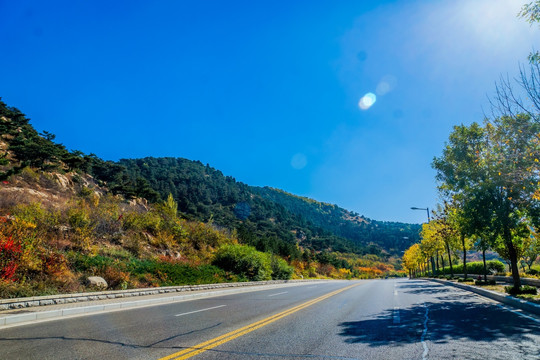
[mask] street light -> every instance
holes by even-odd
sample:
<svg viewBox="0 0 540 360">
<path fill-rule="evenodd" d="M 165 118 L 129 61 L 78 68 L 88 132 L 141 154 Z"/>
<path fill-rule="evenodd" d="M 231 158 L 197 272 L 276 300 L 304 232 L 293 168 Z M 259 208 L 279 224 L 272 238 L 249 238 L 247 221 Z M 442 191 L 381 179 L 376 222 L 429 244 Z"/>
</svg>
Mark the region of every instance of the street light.
<svg viewBox="0 0 540 360">
<path fill-rule="evenodd" d="M 426 208 L 411 207 L 412 210 L 426 210 L 427 212 L 428 222 L 430 222 L 429 208 L 428 207 Z"/>
</svg>

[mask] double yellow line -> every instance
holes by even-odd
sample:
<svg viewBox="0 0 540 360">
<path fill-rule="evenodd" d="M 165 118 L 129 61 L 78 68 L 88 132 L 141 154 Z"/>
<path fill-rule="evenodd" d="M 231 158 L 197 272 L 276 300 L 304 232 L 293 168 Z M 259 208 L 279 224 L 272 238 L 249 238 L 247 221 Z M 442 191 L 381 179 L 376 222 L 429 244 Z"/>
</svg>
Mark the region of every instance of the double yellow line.
<svg viewBox="0 0 540 360">
<path fill-rule="evenodd" d="M 279 313 L 256 322 L 220 336 L 162 358 L 158 360 L 177 360 L 186 359 L 206 351 L 258 329 L 294 313 L 351 288 L 360 284 L 355 284 L 329 293 L 317 298 Z"/>
</svg>

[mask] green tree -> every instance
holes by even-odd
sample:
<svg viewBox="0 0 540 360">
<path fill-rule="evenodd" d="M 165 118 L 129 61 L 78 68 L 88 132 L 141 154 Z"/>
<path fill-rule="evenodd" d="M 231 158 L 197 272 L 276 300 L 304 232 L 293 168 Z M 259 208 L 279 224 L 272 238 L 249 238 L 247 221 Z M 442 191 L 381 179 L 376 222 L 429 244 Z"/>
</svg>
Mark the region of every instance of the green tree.
<svg viewBox="0 0 540 360">
<path fill-rule="evenodd" d="M 518 270 L 518 259 L 522 241 L 516 234 L 523 225 L 524 219 L 528 216 L 540 223 L 538 213 L 539 203 L 534 197 L 540 179 L 539 174 L 540 143 L 539 139 L 540 125 L 529 116 L 521 114 L 514 117 L 505 116 L 486 123 L 484 128 L 475 123 L 469 126 L 456 126 L 450 136 L 442 156 L 434 159 L 433 166 L 437 171 L 437 179 L 439 183 L 439 189 L 444 196 L 457 199 L 466 207 L 477 208 L 478 204 L 475 200 L 481 198 L 490 211 L 489 219 L 483 219 L 502 242 L 502 246 L 510 262 L 515 286 L 520 287 L 521 283 Z"/>
<path fill-rule="evenodd" d="M 533 264 L 540 255 L 540 241 L 538 237 L 537 231 L 535 231 L 530 233 L 528 237 L 524 239 L 523 260 L 528 267 L 529 271 L 530 271 Z"/>
<path fill-rule="evenodd" d="M 522 6 L 522 8 L 518 15 L 520 17 L 526 20 L 529 24 L 540 23 L 540 0 L 536 0 L 526 4 Z M 536 63 L 540 62 L 540 52 L 537 51 L 533 53 L 530 53 L 529 58 L 530 63 Z"/>
<path fill-rule="evenodd" d="M 467 251 L 471 248 L 472 244 L 469 237 L 474 236 L 475 230 L 472 226 L 471 216 L 465 211 L 465 207 L 454 199 L 452 203 L 448 205 L 448 220 L 450 221 L 451 225 L 456 231 L 459 237 L 459 242 L 463 257 L 462 256 L 464 278 L 468 278 L 467 265 Z"/>
</svg>

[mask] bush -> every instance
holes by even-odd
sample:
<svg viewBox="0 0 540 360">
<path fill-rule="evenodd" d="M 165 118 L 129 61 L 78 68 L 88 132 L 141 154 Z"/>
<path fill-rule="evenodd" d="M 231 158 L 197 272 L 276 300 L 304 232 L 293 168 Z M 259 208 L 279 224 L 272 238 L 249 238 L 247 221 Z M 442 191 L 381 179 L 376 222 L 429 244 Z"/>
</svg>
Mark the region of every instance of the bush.
<svg viewBox="0 0 540 360">
<path fill-rule="evenodd" d="M 189 284 L 195 284 L 216 283 L 230 281 L 225 272 L 217 266 L 208 265 L 192 266 L 185 264 L 146 260 L 132 260 L 127 266 L 127 271 L 134 275 L 138 275 L 140 279 L 144 281 L 150 274 L 157 279 L 160 286 L 171 286 Z"/>
<path fill-rule="evenodd" d="M 540 271 L 539 271 L 535 269 L 531 269 L 527 271 L 526 270 L 526 274 L 531 275 L 540 275 Z"/>
<path fill-rule="evenodd" d="M 81 273 L 102 276 L 107 280 L 111 288 L 115 288 L 120 289 L 128 287 L 135 287 L 138 281 L 145 283 L 150 283 L 151 286 L 169 286 L 191 284 L 196 284 L 217 283 L 236 280 L 219 267 L 210 265 L 193 266 L 181 263 L 168 262 L 153 260 L 142 260 L 129 256 L 129 253 L 125 254 L 126 257 L 122 259 L 99 255 L 93 256 L 73 252 L 67 253 L 72 267 L 77 271 Z"/>
<path fill-rule="evenodd" d="M 514 286 L 505 286 L 505 292 L 511 295 L 528 294 L 536 295 L 537 293 L 537 287 L 525 285 L 520 288 L 518 288 Z"/>
<path fill-rule="evenodd" d="M 458 278 L 458 282 L 474 282 L 474 279 L 472 278 Z"/>
<path fill-rule="evenodd" d="M 521 287 L 521 294 L 526 294 L 537 295 L 538 291 L 538 290 L 536 287 L 527 285 L 525 285 Z"/>
<path fill-rule="evenodd" d="M 501 262 L 497 260 L 490 260 L 486 262 L 487 273 L 505 272 L 505 265 Z M 467 274 L 483 275 L 484 271 L 483 262 L 481 261 L 477 261 L 475 262 L 471 262 L 467 263 Z M 457 265 L 453 265 L 453 270 L 454 274 L 464 274 L 463 268 L 463 264 L 459 264 Z M 448 266 L 439 271 L 445 274 L 450 274 L 450 267 Z"/>
<path fill-rule="evenodd" d="M 494 280 L 489 280 L 485 281 L 481 280 L 475 280 L 475 285 L 483 286 L 484 285 L 496 285 L 496 281 Z"/>
<path fill-rule="evenodd" d="M 281 258 L 277 256 L 272 256 L 271 262 L 272 274 L 272 279 L 279 280 L 287 280 L 291 278 L 294 270 L 293 267 L 289 266 L 286 261 Z"/>
<path fill-rule="evenodd" d="M 218 250 L 212 263 L 212 264 L 221 268 L 226 271 L 230 271 L 240 276 L 253 281 L 270 280 L 272 274 L 271 259 L 269 255 L 258 251 L 254 247 L 243 245 L 225 245 Z"/>
</svg>

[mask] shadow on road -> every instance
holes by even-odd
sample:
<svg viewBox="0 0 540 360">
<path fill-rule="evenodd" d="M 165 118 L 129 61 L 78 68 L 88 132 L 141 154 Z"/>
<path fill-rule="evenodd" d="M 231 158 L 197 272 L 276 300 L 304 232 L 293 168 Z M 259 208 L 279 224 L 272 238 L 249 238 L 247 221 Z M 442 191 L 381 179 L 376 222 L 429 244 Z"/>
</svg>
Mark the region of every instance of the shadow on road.
<svg viewBox="0 0 540 360">
<path fill-rule="evenodd" d="M 445 343 L 456 340 L 495 342 L 501 340 L 514 340 L 519 343 L 529 337 L 536 338 L 537 343 L 540 332 L 540 324 L 532 320 L 518 316 L 493 304 L 476 301 L 469 301 L 471 296 L 452 293 L 447 295 L 433 298 L 432 302 L 420 303 L 407 308 L 398 309 L 400 315 L 396 316 L 396 310 L 390 309 L 366 320 L 345 322 L 340 324 L 340 335 L 345 338 L 344 343 L 364 343 L 374 347 L 392 344 L 396 345 L 420 342 L 426 317 L 426 307 L 428 315 L 426 340 L 435 343 Z M 431 289 L 428 285 L 427 294 L 445 293 L 447 291 L 438 291 L 436 286 Z"/>
<path fill-rule="evenodd" d="M 444 293 L 452 292 L 453 290 L 446 286 L 439 284 L 425 281 L 417 280 L 412 280 L 404 284 L 400 284 L 398 289 L 402 292 L 410 294 L 417 294 L 430 295 Z"/>
</svg>

